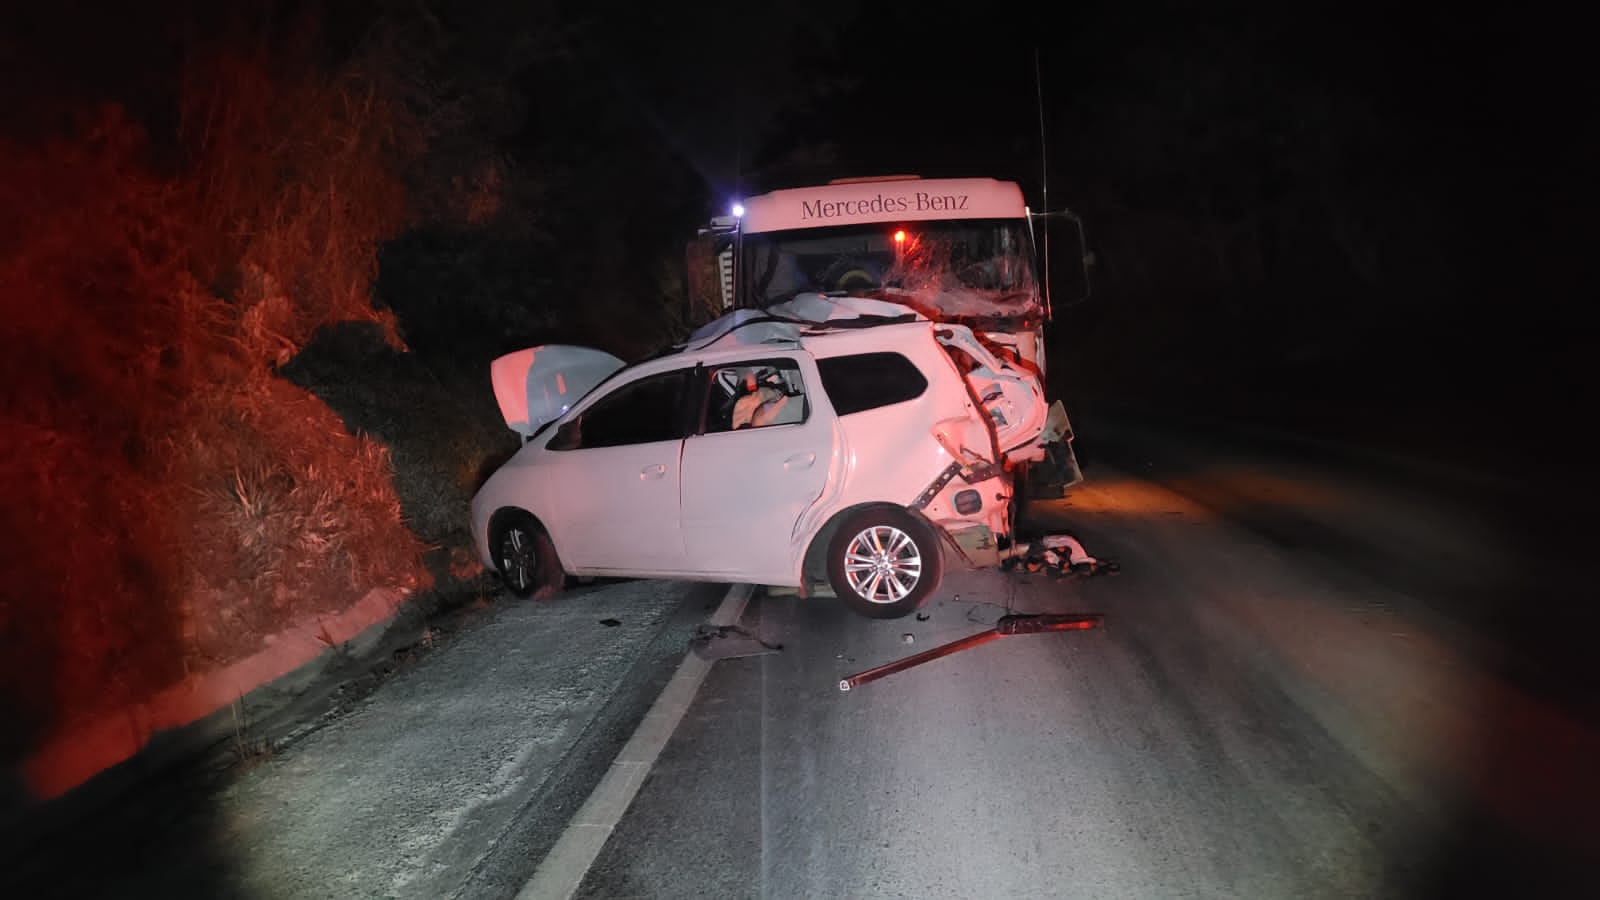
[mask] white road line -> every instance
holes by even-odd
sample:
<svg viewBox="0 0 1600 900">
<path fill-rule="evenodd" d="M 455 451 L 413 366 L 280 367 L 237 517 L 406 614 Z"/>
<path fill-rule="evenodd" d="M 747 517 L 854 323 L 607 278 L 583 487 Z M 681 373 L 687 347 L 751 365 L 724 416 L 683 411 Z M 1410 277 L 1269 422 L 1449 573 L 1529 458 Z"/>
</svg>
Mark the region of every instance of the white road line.
<svg viewBox="0 0 1600 900">
<path fill-rule="evenodd" d="M 623 749 L 526 884 L 517 895 L 517 900 L 569 900 L 575 893 L 687 709 L 713 663 L 688 651 L 670 681 L 650 708 Z M 736 625 L 753 591 L 752 585 L 734 585 L 708 621 L 712 627 Z"/>
</svg>

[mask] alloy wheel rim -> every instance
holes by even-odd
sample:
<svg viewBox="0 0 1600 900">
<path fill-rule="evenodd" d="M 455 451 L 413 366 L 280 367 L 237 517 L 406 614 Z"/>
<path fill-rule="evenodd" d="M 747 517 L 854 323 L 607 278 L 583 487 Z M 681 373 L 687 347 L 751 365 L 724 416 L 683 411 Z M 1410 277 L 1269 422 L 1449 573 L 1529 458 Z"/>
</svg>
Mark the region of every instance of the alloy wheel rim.
<svg viewBox="0 0 1600 900">
<path fill-rule="evenodd" d="M 845 551 L 845 575 L 850 588 L 869 603 L 890 604 L 901 601 L 914 590 L 921 577 L 922 561 L 920 550 L 914 539 L 902 530 L 890 525 L 877 525 L 863 530 L 852 539 Z"/>
<path fill-rule="evenodd" d="M 532 583 L 537 565 L 537 560 L 530 534 L 519 528 L 511 528 L 502 543 L 502 566 L 507 579 L 515 583 L 518 589 L 525 589 Z"/>
</svg>

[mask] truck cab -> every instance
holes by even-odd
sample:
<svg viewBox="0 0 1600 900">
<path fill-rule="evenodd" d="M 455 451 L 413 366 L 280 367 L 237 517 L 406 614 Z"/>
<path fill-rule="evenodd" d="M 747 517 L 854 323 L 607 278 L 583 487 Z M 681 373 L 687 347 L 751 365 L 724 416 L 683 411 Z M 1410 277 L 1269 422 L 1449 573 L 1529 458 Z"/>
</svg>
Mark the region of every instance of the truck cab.
<svg viewBox="0 0 1600 900">
<path fill-rule="evenodd" d="M 903 305 L 934 321 L 967 326 L 994 354 L 1037 377 L 1043 395 L 1047 360 L 1044 327 L 1051 316 L 1048 287 L 1041 276 L 1032 216 L 1017 183 L 989 178 L 927 178 L 905 175 L 834 180 L 822 185 L 777 190 L 743 199 L 731 215 L 714 220 L 690 251 L 691 293 L 702 319 L 740 309 L 765 311 L 785 306 L 801 295 L 865 298 Z M 1050 408 L 1052 427 L 1038 449 L 1017 461 L 1016 477 L 1026 482 L 1032 469 L 1032 493 L 1051 495 L 1082 479 L 1071 450 L 1072 433 L 1064 410 L 1058 402 Z"/>
</svg>

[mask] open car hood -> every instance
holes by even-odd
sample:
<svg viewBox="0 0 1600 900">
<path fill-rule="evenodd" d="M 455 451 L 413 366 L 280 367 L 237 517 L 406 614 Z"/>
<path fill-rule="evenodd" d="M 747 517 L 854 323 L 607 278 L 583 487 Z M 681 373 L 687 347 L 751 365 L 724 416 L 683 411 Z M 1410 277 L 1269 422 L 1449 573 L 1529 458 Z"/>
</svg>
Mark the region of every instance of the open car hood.
<svg viewBox="0 0 1600 900">
<path fill-rule="evenodd" d="M 600 350 L 572 345 L 542 345 L 499 357 L 491 363 L 491 380 L 496 399 L 506 424 L 525 438 L 531 436 L 544 424 L 560 416 L 607 377 L 624 367 L 623 361 Z"/>
</svg>

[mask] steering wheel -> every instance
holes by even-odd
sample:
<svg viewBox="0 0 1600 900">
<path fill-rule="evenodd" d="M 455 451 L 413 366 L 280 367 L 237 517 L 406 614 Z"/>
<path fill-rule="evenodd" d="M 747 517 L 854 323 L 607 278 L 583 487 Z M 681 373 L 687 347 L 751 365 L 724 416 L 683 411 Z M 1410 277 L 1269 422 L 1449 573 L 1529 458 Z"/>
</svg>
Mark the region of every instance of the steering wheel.
<svg viewBox="0 0 1600 900">
<path fill-rule="evenodd" d="M 969 287 L 981 289 L 988 289 L 996 287 L 997 276 L 989 267 L 987 261 L 979 261 L 967 265 L 957 270 L 957 279 L 963 284 Z"/>
<path fill-rule="evenodd" d="M 832 291 L 847 291 L 855 289 L 868 289 L 877 286 L 877 278 L 856 259 L 840 259 L 825 269 L 819 280 L 824 289 Z"/>
<path fill-rule="evenodd" d="M 857 268 L 846 272 L 835 281 L 835 290 L 869 289 L 875 286 L 876 282 L 872 275 L 864 269 Z"/>
</svg>

